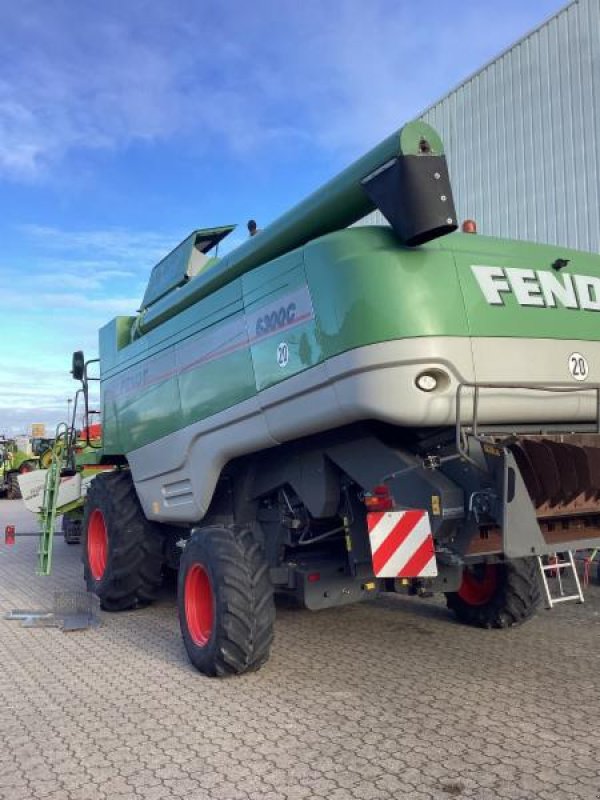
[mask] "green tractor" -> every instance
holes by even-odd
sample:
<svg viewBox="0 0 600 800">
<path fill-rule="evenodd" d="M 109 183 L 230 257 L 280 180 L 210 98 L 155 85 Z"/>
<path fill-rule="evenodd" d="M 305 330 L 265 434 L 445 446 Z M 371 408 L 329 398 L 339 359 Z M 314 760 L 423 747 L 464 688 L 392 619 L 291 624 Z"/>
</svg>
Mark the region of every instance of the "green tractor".
<svg viewBox="0 0 600 800">
<path fill-rule="evenodd" d="M 54 438 L 42 437 L 36 437 L 31 439 L 31 447 L 33 455 L 37 457 L 39 467 L 43 469 L 47 469 L 51 463 L 52 457 L 52 450 L 55 442 Z"/>
<path fill-rule="evenodd" d="M 35 455 L 30 455 L 18 449 L 14 439 L 1 438 L 0 441 L 0 496 L 4 496 L 7 499 L 21 499 L 21 493 L 18 481 L 18 476 L 32 471 L 38 469 L 39 465 L 39 458 Z"/>
</svg>

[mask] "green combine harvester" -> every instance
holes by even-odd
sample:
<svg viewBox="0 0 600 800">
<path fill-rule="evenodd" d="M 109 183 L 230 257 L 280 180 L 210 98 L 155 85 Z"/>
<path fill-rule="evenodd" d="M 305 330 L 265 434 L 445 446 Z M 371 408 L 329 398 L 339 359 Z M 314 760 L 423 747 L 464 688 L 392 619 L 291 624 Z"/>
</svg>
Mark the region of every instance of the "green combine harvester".
<svg viewBox="0 0 600 800">
<path fill-rule="evenodd" d="M 114 469 L 94 478 L 87 492 L 82 530 L 85 579 L 106 610 L 130 609 L 155 599 L 165 568 L 178 569 L 178 601 L 182 633 L 191 662 L 209 676 L 257 670 L 268 658 L 273 632 L 275 593 L 314 610 L 350 603 L 392 591 L 443 592 L 459 620 L 476 626 L 505 628 L 530 618 L 540 602 L 539 555 L 600 546 L 600 451 L 598 447 L 600 356 L 600 257 L 578 251 L 458 233 L 443 145 L 433 128 L 413 121 L 247 242 L 219 260 L 213 254 L 232 226 L 197 230 L 154 267 L 138 315 L 114 319 L 99 332 L 103 442 L 95 463 Z M 391 226 L 350 226 L 377 207 Z M 81 352 L 75 356 L 73 376 L 87 380 Z"/>
</svg>

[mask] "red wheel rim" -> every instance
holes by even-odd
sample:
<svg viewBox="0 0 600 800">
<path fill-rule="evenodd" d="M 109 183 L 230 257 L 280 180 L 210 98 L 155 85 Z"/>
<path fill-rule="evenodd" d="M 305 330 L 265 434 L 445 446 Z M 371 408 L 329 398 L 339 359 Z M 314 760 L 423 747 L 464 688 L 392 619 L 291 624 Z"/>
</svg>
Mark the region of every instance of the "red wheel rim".
<svg viewBox="0 0 600 800">
<path fill-rule="evenodd" d="M 459 597 L 468 604 L 474 606 L 484 605 L 491 600 L 496 590 L 498 583 L 498 566 L 495 564 L 486 564 L 483 572 L 478 574 L 468 569 L 464 569 L 462 582 L 458 592 Z"/>
<path fill-rule="evenodd" d="M 87 534 L 87 549 L 88 561 L 92 575 L 96 581 L 102 578 L 106 568 L 108 547 L 108 538 L 103 513 L 98 509 L 94 509 L 90 517 Z"/>
<path fill-rule="evenodd" d="M 210 639 L 213 627 L 214 611 L 214 605 L 211 581 L 207 572 L 202 564 L 194 564 L 188 572 L 185 579 L 184 594 L 185 615 L 188 630 L 193 642 L 200 647 L 204 647 Z"/>
</svg>

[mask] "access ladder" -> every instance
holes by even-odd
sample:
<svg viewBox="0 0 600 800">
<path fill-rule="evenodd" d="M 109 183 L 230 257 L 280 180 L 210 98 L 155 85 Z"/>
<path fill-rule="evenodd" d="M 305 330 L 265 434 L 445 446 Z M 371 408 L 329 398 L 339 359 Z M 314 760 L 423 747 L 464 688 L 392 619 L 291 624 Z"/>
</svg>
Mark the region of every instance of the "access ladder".
<svg viewBox="0 0 600 800">
<path fill-rule="evenodd" d="M 69 429 L 67 423 L 60 423 L 56 429 L 55 440 L 52 450 L 52 459 L 46 475 L 43 499 L 40 515 L 41 529 L 38 553 L 38 574 L 48 576 L 51 571 L 53 538 L 54 538 L 57 504 L 61 478 L 61 474 L 67 449 L 67 444 L 69 436 Z"/>
<path fill-rule="evenodd" d="M 569 550 L 564 552 L 565 560 L 560 560 L 558 555 L 554 556 L 549 563 L 544 564 L 541 556 L 537 557 L 548 608 L 553 608 L 556 604 L 569 601 L 577 601 L 584 604 L 584 597 L 576 566 L 574 559 L 573 552 Z M 566 594 L 564 589 L 562 571 L 565 570 L 572 570 L 574 583 L 576 588 L 576 592 L 572 594 Z M 559 589 L 559 596 L 552 595 L 548 581 L 548 573 L 555 572 Z"/>
</svg>

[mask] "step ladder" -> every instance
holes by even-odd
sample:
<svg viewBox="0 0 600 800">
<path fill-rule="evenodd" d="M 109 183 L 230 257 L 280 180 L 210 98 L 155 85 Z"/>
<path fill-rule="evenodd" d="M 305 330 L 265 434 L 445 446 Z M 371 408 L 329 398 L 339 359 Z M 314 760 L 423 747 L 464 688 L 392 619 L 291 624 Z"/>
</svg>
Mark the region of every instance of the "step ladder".
<svg viewBox="0 0 600 800">
<path fill-rule="evenodd" d="M 40 516 L 41 530 L 38 551 L 38 565 L 37 574 L 45 576 L 50 575 L 52 562 L 52 549 L 55 529 L 56 513 L 61 474 L 67 449 L 66 444 L 68 440 L 69 429 L 66 423 L 60 423 L 56 429 L 55 440 L 52 450 L 52 459 L 46 475 L 42 505 Z"/>
<path fill-rule="evenodd" d="M 559 603 L 573 601 L 584 603 L 584 598 L 574 558 L 573 551 L 564 551 L 565 560 L 560 560 L 558 555 L 552 556 L 551 563 L 544 564 L 541 556 L 537 556 L 538 563 L 542 579 L 548 608 L 551 609 Z M 572 570 L 573 578 L 577 592 L 573 594 L 566 594 L 563 582 L 562 570 Z M 548 573 L 555 572 L 559 590 L 559 595 L 552 595 L 548 581 Z"/>
</svg>

